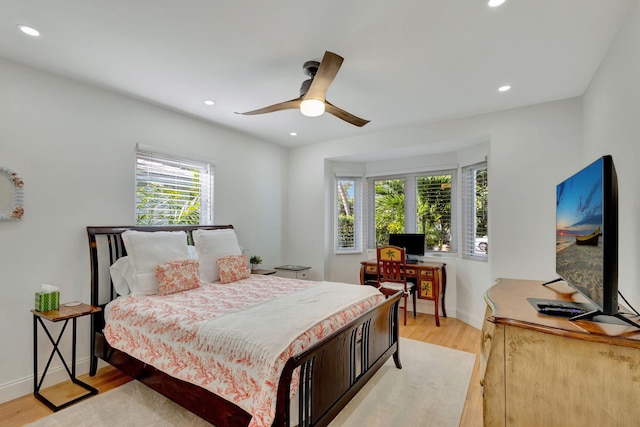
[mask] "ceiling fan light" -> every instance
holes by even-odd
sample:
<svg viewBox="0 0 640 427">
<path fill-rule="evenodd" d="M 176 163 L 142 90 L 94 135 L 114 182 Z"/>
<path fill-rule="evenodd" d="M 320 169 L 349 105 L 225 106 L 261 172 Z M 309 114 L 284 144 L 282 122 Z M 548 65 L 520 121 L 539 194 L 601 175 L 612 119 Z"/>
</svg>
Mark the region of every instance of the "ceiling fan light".
<svg viewBox="0 0 640 427">
<path fill-rule="evenodd" d="M 316 117 L 322 115 L 325 111 L 325 105 L 323 101 L 316 99 L 308 99 L 302 101 L 300 105 L 300 110 L 303 115 L 310 117 Z"/>
</svg>

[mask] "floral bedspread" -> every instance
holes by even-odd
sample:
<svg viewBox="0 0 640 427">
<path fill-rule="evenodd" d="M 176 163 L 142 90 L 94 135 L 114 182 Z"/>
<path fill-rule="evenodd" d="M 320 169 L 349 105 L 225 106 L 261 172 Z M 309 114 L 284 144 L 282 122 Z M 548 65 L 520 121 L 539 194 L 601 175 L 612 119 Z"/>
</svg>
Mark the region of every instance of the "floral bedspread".
<svg viewBox="0 0 640 427">
<path fill-rule="evenodd" d="M 270 299 L 291 294 L 316 286 L 317 282 L 289 279 L 272 276 L 253 275 L 249 278 L 228 284 L 206 284 L 196 289 L 165 296 L 130 297 L 120 298 L 110 303 L 104 334 L 110 345 L 175 377 L 204 388 L 234 403 L 252 415 L 250 427 L 265 427 L 271 425 L 274 417 L 278 383 L 284 365 L 290 357 L 303 351 L 379 303 L 385 298 L 376 292 L 371 297 L 325 319 L 319 319 L 316 325 L 299 336 L 274 360 L 269 363 L 258 362 L 250 357 L 235 358 L 232 354 L 212 352 L 198 345 L 198 333 L 210 320 L 218 317 L 222 320 L 225 315 Z"/>
</svg>

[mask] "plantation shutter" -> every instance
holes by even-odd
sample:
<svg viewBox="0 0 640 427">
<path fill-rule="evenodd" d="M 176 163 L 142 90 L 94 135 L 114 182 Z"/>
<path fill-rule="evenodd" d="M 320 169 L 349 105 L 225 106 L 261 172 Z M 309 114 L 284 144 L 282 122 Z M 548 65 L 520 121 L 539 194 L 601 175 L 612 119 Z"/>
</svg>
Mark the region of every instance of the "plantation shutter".
<svg viewBox="0 0 640 427">
<path fill-rule="evenodd" d="M 362 183 L 362 178 L 337 177 L 335 192 L 336 196 L 335 203 L 336 208 L 335 213 L 335 228 L 336 232 L 335 239 L 335 243 L 336 253 L 353 253 L 362 251 L 362 207 L 361 205 L 362 193 L 361 187 Z"/>
<path fill-rule="evenodd" d="M 213 223 L 213 168 L 211 164 L 148 150 L 139 145 L 136 154 L 136 209 L 137 225 L 157 225 L 180 224 L 207 225 Z"/>
<path fill-rule="evenodd" d="M 427 175 L 418 176 L 416 182 L 416 232 L 426 234 L 425 252 L 456 252 L 455 225 L 454 192 L 455 188 L 455 170 L 449 170 Z"/>
<path fill-rule="evenodd" d="M 463 216 L 462 253 L 464 258 L 473 258 L 486 260 L 488 252 L 488 189 L 488 174 L 486 161 L 462 168 L 462 212 Z"/>
</svg>

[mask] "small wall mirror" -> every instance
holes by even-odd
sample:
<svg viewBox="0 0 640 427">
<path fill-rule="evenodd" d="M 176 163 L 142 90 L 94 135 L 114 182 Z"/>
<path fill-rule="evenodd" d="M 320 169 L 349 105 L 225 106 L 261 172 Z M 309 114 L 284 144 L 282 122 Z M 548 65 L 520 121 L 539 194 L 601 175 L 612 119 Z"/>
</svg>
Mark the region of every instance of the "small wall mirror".
<svg viewBox="0 0 640 427">
<path fill-rule="evenodd" d="M 10 169 L 0 166 L 0 221 L 9 221 L 21 219 L 24 213 L 24 200 L 23 189 L 24 183 L 18 175 Z"/>
</svg>

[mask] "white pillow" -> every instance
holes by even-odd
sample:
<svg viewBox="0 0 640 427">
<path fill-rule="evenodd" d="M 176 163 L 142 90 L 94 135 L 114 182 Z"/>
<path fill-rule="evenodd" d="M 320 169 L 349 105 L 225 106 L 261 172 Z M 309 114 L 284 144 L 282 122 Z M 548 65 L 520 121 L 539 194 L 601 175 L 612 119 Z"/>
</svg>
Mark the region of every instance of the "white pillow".
<svg viewBox="0 0 640 427">
<path fill-rule="evenodd" d="M 141 232 L 133 230 L 127 230 L 121 234 L 134 272 L 134 283 L 130 293 L 134 296 L 158 294 L 158 283 L 155 276 L 156 266 L 163 263 L 176 260 L 189 259 L 189 255 L 186 232 L 182 231 L 169 232 L 165 231 L 149 232 Z"/>
<path fill-rule="evenodd" d="M 129 256 L 125 256 L 118 259 L 115 263 L 110 266 L 110 273 L 113 285 L 118 295 L 123 296 L 129 295 L 131 287 L 135 280 Z"/>
<path fill-rule="evenodd" d="M 193 238 L 198 254 L 200 276 L 200 280 L 204 282 L 211 282 L 218 281 L 220 278 L 216 262 L 220 258 L 230 255 L 242 255 L 242 251 L 239 245 L 234 229 L 221 229 L 219 230 L 195 230 L 193 233 Z"/>
</svg>

